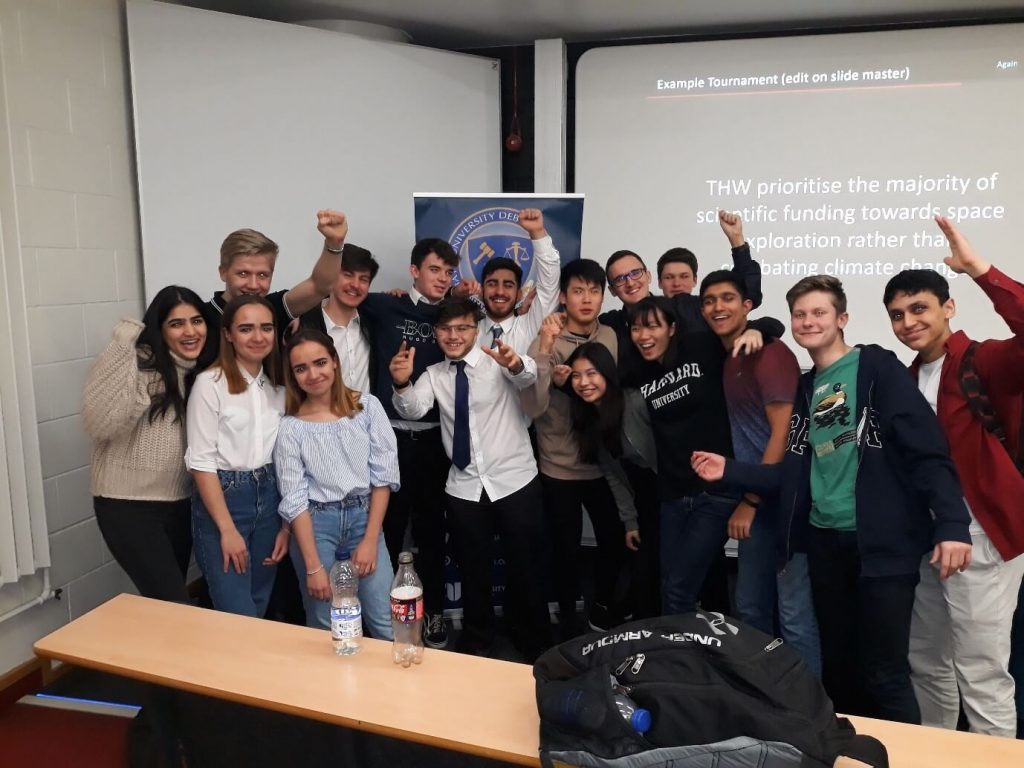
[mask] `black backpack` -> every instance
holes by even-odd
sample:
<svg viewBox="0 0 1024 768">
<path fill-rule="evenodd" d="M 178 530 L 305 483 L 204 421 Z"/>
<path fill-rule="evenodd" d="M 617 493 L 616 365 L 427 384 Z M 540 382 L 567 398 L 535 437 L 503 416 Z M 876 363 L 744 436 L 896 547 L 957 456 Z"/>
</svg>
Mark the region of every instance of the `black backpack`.
<svg viewBox="0 0 1024 768">
<path fill-rule="evenodd" d="M 604 767 L 745 768 L 821 768 L 832 765 L 839 755 L 847 755 L 879 768 L 889 766 L 884 746 L 872 737 L 858 736 L 849 720 L 838 718 L 820 682 L 796 652 L 774 638 L 721 614 L 700 611 L 628 623 L 607 633 L 590 633 L 547 650 L 534 665 L 540 723 L 540 756 L 543 765 L 561 764 Z M 641 736 L 620 713 L 614 699 L 613 681 L 621 693 L 651 713 L 651 727 Z"/>
<path fill-rule="evenodd" d="M 967 348 L 962 358 L 958 373 L 958 379 L 961 391 L 973 416 L 982 424 L 985 430 L 996 436 L 1013 460 L 1019 472 L 1024 476 L 1024 423 L 1022 423 L 1016 456 L 1012 451 L 1008 441 L 1004 425 L 985 389 L 974 363 L 975 354 L 980 346 L 978 342 L 972 341 Z M 1022 410 L 1022 422 L 1024 422 L 1024 410 Z"/>
</svg>

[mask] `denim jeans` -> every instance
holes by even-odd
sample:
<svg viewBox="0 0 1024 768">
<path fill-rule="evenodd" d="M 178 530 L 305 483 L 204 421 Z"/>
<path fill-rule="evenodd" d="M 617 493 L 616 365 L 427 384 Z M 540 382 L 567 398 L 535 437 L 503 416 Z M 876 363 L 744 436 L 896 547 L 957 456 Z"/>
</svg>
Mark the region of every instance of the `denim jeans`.
<svg viewBox="0 0 1024 768">
<path fill-rule="evenodd" d="M 226 505 L 234 524 L 246 543 L 249 556 L 249 568 L 240 575 L 231 564 L 224 572 L 220 533 L 196 489 L 192 498 L 192 524 L 196 560 L 205 578 L 214 607 L 222 611 L 261 618 L 265 615 L 274 580 L 276 566 L 265 566 L 262 561 L 271 555 L 281 522 L 277 512 L 280 499 L 273 465 L 269 464 L 256 470 L 246 471 L 217 470 Z"/>
<path fill-rule="evenodd" d="M 328 572 L 334 563 L 336 548 L 344 543 L 352 552 L 365 536 L 368 519 L 368 496 L 350 498 L 339 502 L 308 502 L 317 551 L 320 561 Z M 376 639 L 393 640 L 390 609 L 390 589 L 394 574 L 383 534 L 379 534 L 377 542 L 377 565 L 372 574 L 358 578 L 358 591 L 364 626 Z M 313 598 L 305 588 L 307 568 L 296 540 L 292 535 L 291 558 L 301 587 L 307 626 L 330 628 L 330 601 Z"/>
<path fill-rule="evenodd" d="M 779 626 L 782 638 L 797 651 L 815 674 L 820 678 L 822 673 L 821 647 L 817 621 L 814 609 L 807 555 L 803 553 L 794 553 L 784 569 L 777 576 Z"/>
<path fill-rule="evenodd" d="M 770 507 L 763 507 L 754 517 L 750 538 L 739 541 L 738 567 L 735 594 L 736 615 L 742 621 L 768 634 L 774 635 L 777 630 L 786 643 L 794 647 L 812 670 L 820 677 L 821 671 L 821 656 L 816 617 L 814 612 L 806 554 L 796 553 L 781 572 L 776 572 L 777 538 L 775 510 Z"/>
<path fill-rule="evenodd" d="M 692 611 L 696 609 L 699 594 L 708 571 L 727 539 L 727 522 L 739 499 L 703 492 L 697 495 L 662 502 L 660 522 L 663 612 L 667 615 Z"/>
</svg>

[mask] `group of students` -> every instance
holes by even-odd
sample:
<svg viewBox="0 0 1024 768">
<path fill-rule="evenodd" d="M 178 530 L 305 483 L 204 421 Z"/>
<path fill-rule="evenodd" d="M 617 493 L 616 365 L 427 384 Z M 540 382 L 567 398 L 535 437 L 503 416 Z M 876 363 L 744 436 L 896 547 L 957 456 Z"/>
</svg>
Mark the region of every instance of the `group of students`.
<svg viewBox="0 0 1024 768">
<path fill-rule="evenodd" d="M 803 375 L 776 319 L 748 317 L 761 301 L 761 275 L 735 214 L 719 213 L 734 267 L 705 275 L 695 296 L 697 261 L 685 248 L 670 249 L 656 265 L 663 296 L 651 295 L 652 276 L 637 253 L 618 250 L 603 265 L 585 258 L 562 265 L 538 209 L 525 209 L 518 220 L 533 242 L 535 294 L 522 301 L 523 270 L 513 259 L 491 258 L 480 277 L 451 286 L 460 258 L 444 239 L 423 239 L 412 247 L 409 290 L 369 292 L 379 266 L 366 249 L 347 243 L 347 220 L 337 211 L 317 213 L 324 248 L 309 278 L 287 291 L 270 292 L 278 246 L 253 229 L 234 232 L 222 243 L 220 274 L 226 288 L 207 303 L 185 287 L 170 286 L 157 293 L 141 322 L 122 321 L 88 377 L 83 414 L 93 440 L 92 489 L 98 525 L 112 553 L 144 595 L 186 602 L 185 574 L 192 545 L 215 609 L 265 616 L 279 563 L 289 560 L 300 583 L 307 624 L 329 626 L 329 570 L 339 547 L 352 552 L 368 633 L 391 639 L 388 589 L 398 553 L 413 543 L 424 588 L 425 643 L 438 648 L 449 644 L 444 616 L 446 535 L 459 567 L 463 602 L 462 651 L 488 655 L 496 641 L 491 578 L 495 533 L 505 560 L 507 627 L 528 661 L 555 642 L 546 599 L 557 594 L 560 638 L 578 635 L 579 551 L 584 509 L 595 533 L 594 594 L 584 614 L 592 629 L 609 629 L 630 618 L 707 609 L 724 611 L 793 645 L 821 678 L 838 711 L 955 728 L 962 705 L 972 730 L 1013 737 L 1017 727 L 1010 662 L 1011 625 L 1024 569 L 1024 478 L 1018 456 L 1024 371 L 1024 287 L 981 259 L 949 220 L 936 220 L 950 244 L 949 268 L 973 277 L 1015 336 L 976 344 L 949 326 L 956 309 L 944 277 L 927 270 L 902 271 L 886 285 L 883 300 L 897 338 L 918 353 L 910 371 L 882 347 L 846 345 L 846 295 L 834 276 L 804 277 L 788 293 L 792 338 L 810 354 L 815 367 Z M 724 543 L 740 541 L 734 608 L 715 586 Z M 601 314 L 606 286 L 624 306 Z"/>
</svg>

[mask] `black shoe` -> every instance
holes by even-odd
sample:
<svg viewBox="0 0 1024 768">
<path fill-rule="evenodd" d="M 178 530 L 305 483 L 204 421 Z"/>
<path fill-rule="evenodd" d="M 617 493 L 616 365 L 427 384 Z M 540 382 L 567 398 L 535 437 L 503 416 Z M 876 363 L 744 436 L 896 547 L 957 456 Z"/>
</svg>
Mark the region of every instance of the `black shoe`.
<svg viewBox="0 0 1024 768">
<path fill-rule="evenodd" d="M 602 631 L 606 632 L 627 622 L 632 620 L 632 614 L 623 614 L 620 609 L 616 610 L 612 610 L 599 603 L 594 603 L 592 607 L 589 619 L 589 628 L 593 631 Z"/>
<path fill-rule="evenodd" d="M 592 606 L 588 622 L 591 631 L 606 632 L 614 626 L 610 613 L 606 606 L 595 602 Z"/>
<path fill-rule="evenodd" d="M 423 631 L 424 643 L 431 648 L 440 649 L 445 648 L 448 643 L 448 634 L 444 618 L 442 613 L 426 613 Z"/>
</svg>

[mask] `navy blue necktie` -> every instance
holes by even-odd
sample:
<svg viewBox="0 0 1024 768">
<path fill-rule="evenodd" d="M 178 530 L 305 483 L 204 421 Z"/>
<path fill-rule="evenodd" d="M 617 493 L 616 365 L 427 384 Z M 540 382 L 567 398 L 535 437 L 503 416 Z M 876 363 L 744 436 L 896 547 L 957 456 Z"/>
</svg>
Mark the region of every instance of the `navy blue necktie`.
<svg viewBox="0 0 1024 768">
<path fill-rule="evenodd" d="M 462 360 L 453 362 L 456 368 L 455 387 L 454 424 L 452 454 L 452 460 L 457 469 L 464 470 L 470 462 L 469 396 L 469 390 L 468 377 L 465 370 L 466 362 Z"/>
</svg>

